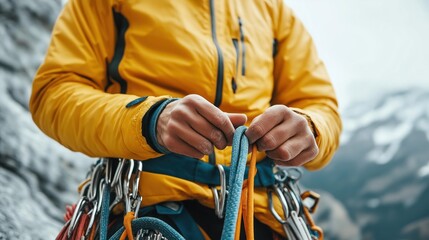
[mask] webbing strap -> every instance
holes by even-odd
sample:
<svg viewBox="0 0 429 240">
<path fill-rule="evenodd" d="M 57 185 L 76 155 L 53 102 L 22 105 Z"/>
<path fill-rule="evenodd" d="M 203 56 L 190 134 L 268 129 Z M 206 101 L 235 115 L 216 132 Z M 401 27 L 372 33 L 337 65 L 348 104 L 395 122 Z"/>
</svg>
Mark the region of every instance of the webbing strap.
<svg viewBox="0 0 429 240">
<path fill-rule="evenodd" d="M 184 238 L 188 240 L 200 240 L 205 238 L 198 227 L 198 225 L 189 213 L 183 206 L 183 203 L 177 203 L 180 207 L 176 210 L 171 209 L 162 205 L 156 205 L 155 208 L 158 214 L 165 215 L 169 217 L 171 221 L 173 221 L 179 231 Z"/>
<path fill-rule="evenodd" d="M 189 181 L 201 183 L 213 186 L 220 186 L 220 175 L 218 169 L 215 165 L 197 159 L 176 154 L 168 154 L 160 157 L 147 160 L 144 161 L 144 166 L 143 171 L 148 172 L 162 174 L 184 179 Z M 273 168 L 274 164 L 272 160 L 268 158 L 266 158 L 256 164 L 257 172 L 255 178 L 255 187 L 268 187 L 273 185 L 275 181 L 273 173 Z M 225 165 L 224 167 L 227 178 L 227 183 L 229 180 L 229 173 L 231 168 Z M 246 167 L 244 179 L 247 179 L 248 173 L 248 168 Z M 175 166 L 173 167 L 164 167 L 166 166 Z"/>
</svg>

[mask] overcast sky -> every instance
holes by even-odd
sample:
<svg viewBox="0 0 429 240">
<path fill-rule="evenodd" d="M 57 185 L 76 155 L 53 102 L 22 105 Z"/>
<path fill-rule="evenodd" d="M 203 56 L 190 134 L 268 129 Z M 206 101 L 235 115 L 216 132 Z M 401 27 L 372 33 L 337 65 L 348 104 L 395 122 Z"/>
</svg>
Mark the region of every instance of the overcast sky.
<svg viewBox="0 0 429 240">
<path fill-rule="evenodd" d="M 374 98 L 384 92 L 414 87 L 429 89 L 429 1 L 425 0 L 286 0 L 287 4 L 292 7 L 305 24 L 314 38 L 320 54 L 325 61 L 337 91 L 343 109 L 352 102 Z"/>
</svg>

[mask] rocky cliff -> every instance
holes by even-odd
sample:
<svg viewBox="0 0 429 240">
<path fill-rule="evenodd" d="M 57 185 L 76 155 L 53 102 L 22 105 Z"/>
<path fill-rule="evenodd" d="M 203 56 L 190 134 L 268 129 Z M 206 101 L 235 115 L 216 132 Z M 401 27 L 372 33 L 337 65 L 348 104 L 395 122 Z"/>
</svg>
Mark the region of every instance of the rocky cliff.
<svg viewBox="0 0 429 240">
<path fill-rule="evenodd" d="M 28 104 L 33 76 L 44 55 L 47 45 L 51 28 L 61 7 L 60 1 L 46 0 L 29 1 L 23 0 L 1 0 L 0 5 L 0 171 L 0 239 L 53 239 L 61 226 L 64 205 L 77 197 L 75 189 L 78 182 L 84 177 L 89 161 L 82 155 L 71 152 L 47 137 L 35 126 L 28 111 Z"/>
</svg>

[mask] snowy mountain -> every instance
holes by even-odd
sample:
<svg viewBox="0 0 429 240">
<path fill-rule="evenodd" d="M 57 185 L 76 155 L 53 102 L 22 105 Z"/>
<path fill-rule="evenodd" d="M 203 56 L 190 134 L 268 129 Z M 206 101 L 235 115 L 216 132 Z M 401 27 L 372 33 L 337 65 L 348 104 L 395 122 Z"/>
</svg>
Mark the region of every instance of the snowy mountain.
<svg viewBox="0 0 429 240">
<path fill-rule="evenodd" d="M 362 102 L 349 109 L 343 114 L 344 130 L 340 149 L 331 164 L 322 171 L 306 174 L 304 182 L 308 187 L 321 189 L 335 196 L 336 200 L 343 203 L 351 219 L 360 230 L 361 237 L 365 239 L 429 239 L 429 108 L 429 92 L 417 90 L 409 90 L 382 96 L 377 100 Z"/>
</svg>

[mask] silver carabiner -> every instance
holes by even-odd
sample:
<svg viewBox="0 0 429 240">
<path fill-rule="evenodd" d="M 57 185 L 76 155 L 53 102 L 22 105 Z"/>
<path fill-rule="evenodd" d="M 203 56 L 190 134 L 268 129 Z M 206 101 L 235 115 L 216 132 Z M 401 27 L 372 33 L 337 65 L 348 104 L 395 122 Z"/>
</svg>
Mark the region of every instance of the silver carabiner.
<svg viewBox="0 0 429 240">
<path fill-rule="evenodd" d="M 276 186 L 271 187 L 273 188 L 267 188 L 268 201 L 270 210 L 276 220 L 283 225 L 287 223 L 287 219 L 289 218 L 289 208 L 286 200 L 280 188 Z M 273 192 L 275 192 L 280 201 L 283 211 L 283 216 L 284 218 L 281 217 L 279 213 L 275 210 L 273 200 L 273 195 L 272 197 Z"/>
<path fill-rule="evenodd" d="M 129 167 L 125 176 L 123 187 L 123 191 L 125 203 L 125 208 L 126 212 L 130 212 L 131 210 L 131 195 L 133 194 L 129 194 L 130 190 L 130 182 L 134 166 L 134 160 L 130 159 L 129 162 Z"/>
<path fill-rule="evenodd" d="M 133 171 L 135 175 L 134 182 L 133 180 L 132 192 L 132 196 L 135 200 L 138 196 L 138 192 L 140 180 L 140 173 L 142 172 L 143 168 L 143 163 L 140 161 L 136 161 L 137 164 L 134 167 Z"/>
<path fill-rule="evenodd" d="M 102 210 L 101 209 L 102 204 L 101 204 L 103 200 L 103 195 L 105 194 L 103 194 L 105 187 L 104 182 L 105 184 L 105 180 L 103 178 L 100 182 L 100 183 L 98 187 L 98 192 L 99 190 L 98 194 L 99 196 L 96 202 L 100 202 L 100 205 L 99 203 L 96 209 L 96 213 L 98 213 Z"/>
<path fill-rule="evenodd" d="M 94 225 L 96 214 L 97 216 L 97 212 L 98 206 L 96 205 L 100 205 L 102 204 L 97 201 L 95 201 L 95 203 L 91 211 L 90 211 L 87 213 L 91 215 L 84 237 L 85 235 L 85 240 L 88 237 Z"/>
<path fill-rule="evenodd" d="M 112 180 L 111 185 L 113 187 L 117 185 L 117 184 L 121 182 L 119 181 L 122 174 L 122 171 L 126 161 L 124 160 L 126 159 L 118 159 L 119 162 Z"/>
<path fill-rule="evenodd" d="M 70 238 L 75 228 L 77 223 L 80 219 L 81 216 L 84 209 L 82 208 L 89 202 L 87 198 L 88 197 L 81 197 L 76 206 L 75 210 L 70 221 L 69 228 L 68 226 L 67 234 L 68 238 Z"/>
<path fill-rule="evenodd" d="M 220 191 L 216 189 L 217 188 L 213 186 L 211 189 L 213 194 L 214 204 L 215 213 L 218 218 L 222 219 L 224 216 L 224 210 L 226 199 L 227 192 L 226 183 L 226 176 L 225 171 L 223 165 L 219 164 L 215 165 L 217 166 L 219 172 L 220 178 Z"/>
<path fill-rule="evenodd" d="M 92 173 L 89 187 L 88 196 L 89 200 L 92 201 L 96 199 L 97 197 L 98 189 L 100 182 L 102 178 L 101 173 L 103 166 L 103 164 L 97 164 L 94 168 L 93 172 Z"/>
<path fill-rule="evenodd" d="M 300 203 L 296 196 L 295 192 L 287 187 L 283 187 L 283 193 L 288 197 L 285 197 L 286 200 L 288 205 L 292 207 L 293 210 L 299 213 L 300 213 Z"/>
</svg>

